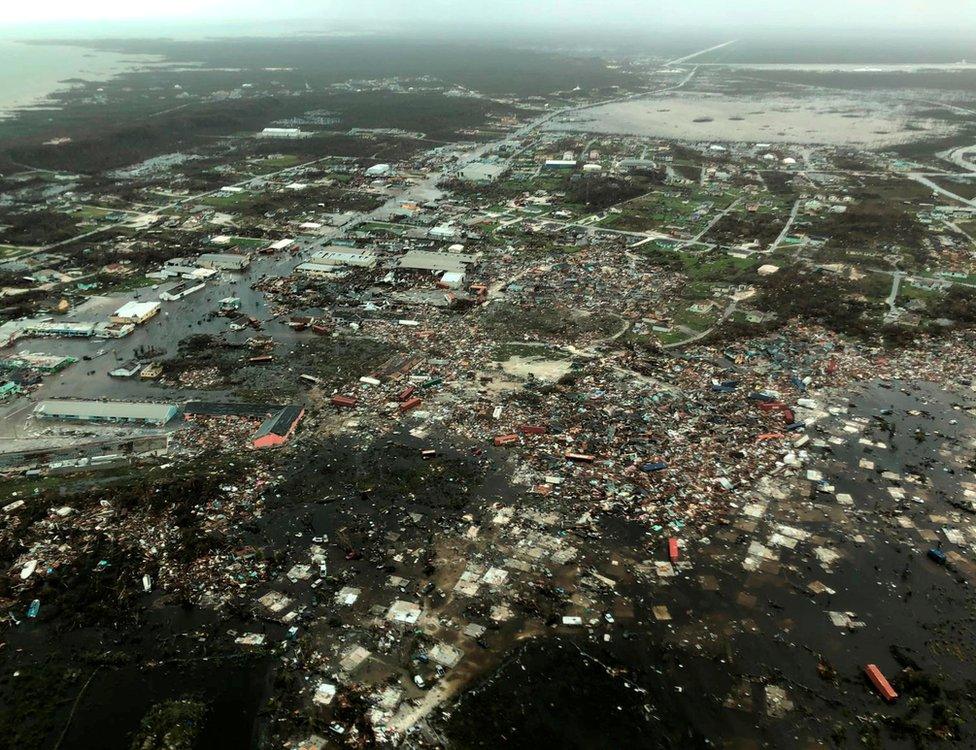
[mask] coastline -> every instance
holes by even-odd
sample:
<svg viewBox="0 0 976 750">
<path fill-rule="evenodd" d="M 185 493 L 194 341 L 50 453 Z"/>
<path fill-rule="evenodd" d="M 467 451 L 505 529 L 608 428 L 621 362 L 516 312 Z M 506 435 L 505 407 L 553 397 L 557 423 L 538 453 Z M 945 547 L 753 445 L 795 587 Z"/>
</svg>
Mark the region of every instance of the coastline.
<svg viewBox="0 0 976 750">
<path fill-rule="evenodd" d="M 0 73 L 0 121 L 15 118 L 19 112 L 27 109 L 54 108 L 57 95 L 77 86 L 79 82 L 102 82 L 149 65 L 164 62 L 161 57 L 153 55 L 138 55 L 106 52 L 81 46 L 67 45 L 39 45 L 30 40 L 0 39 L 0 55 L 5 61 L 5 73 Z"/>
</svg>

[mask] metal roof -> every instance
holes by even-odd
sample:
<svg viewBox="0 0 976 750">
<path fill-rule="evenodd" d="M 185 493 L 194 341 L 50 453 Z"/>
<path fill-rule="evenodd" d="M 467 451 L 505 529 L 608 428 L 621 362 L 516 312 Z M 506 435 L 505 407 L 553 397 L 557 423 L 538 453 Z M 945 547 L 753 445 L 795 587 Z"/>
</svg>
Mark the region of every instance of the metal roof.
<svg viewBox="0 0 976 750">
<path fill-rule="evenodd" d="M 278 412 L 272 415 L 262 423 L 256 432 L 252 435 L 251 439 L 255 440 L 270 434 L 281 436 L 287 436 L 292 427 L 302 415 L 304 411 L 302 406 L 296 405 L 287 405 Z"/>
<path fill-rule="evenodd" d="M 38 403 L 33 413 L 41 417 L 87 420 L 137 420 L 163 423 L 173 418 L 178 412 L 177 406 L 173 404 L 142 402 L 115 402 L 72 400 L 48 400 Z"/>
<path fill-rule="evenodd" d="M 418 270 L 439 270 L 464 273 L 466 264 L 474 263 L 478 257 L 474 255 L 455 253 L 445 253 L 425 251 L 411 250 L 396 262 L 398 268 Z"/>
</svg>

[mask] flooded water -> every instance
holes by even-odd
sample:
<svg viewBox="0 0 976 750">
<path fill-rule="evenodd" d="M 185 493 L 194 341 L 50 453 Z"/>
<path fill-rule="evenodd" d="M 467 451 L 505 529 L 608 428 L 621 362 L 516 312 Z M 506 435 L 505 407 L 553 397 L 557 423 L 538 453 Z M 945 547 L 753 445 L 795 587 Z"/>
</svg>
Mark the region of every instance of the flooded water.
<svg viewBox="0 0 976 750">
<path fill-rule="evenodd" d="M 858 747 L 913 748 L 913 737 L 944 732 L 944 714 L 965 717 L 952 731 L 966 744 L 976 737 L 971 686 L 976 678 L 973 572 L 971 549 L 947 541 L 945 530 L 971 530 L 973 517 L 956 509 L 961 482 L 972 482 L 974 418 L 960 408 L 974 401 L 933 387 L 871 384 L 830 403 L 851 404 L 848 413 L 830 417 L 812 432 L 828 446 L 809 466 L 824 476 L 817 482 L 774 481 L 763 512 L 750 510 L 735 524 L 681 535 L 688 540 L 685 569 L 674 579 L 623 575 L 620 568 L 637 567 L 641 554 L 657 557 L 658 549 L 641 550 L 645 529 L 622 520 L 604 524 L 604 560 L 596 552 L 590 562 L 601 573 L 622 582 L 602 601 L 614 622 L 594 617 L 582 632 L 564 629 L 556 640 L 543 639 L 518 651 L 456 703 L 443 731 L 461 747 L 530 746 L 553 736 L 564 747 L 796 747 Z M 884 705 L 863 677 L 863 664 L 876 663 L 903 695 L 895 706 Z M 958 566 L 942 567 L 928 559 L 926 551 L 940 542 L 947 553 L 962 552 Z M 769 553 L 757 568 L 748 562 L 757 542 Z M 920 712 L 910 706 L 919 699 L 932 707 Z M 905 498 L 897 499 L 890 488 L 905 488 Z M 593 590 L 577 589 L 574 597 L 595 595 Z"/>
<path fill-rule="evenodd" d="M 0 60 L 4 61 L 0 69 L 0 119 L 11 116 L 16 109 L 43 104 L 47 97 L 70 86 L 66 81 L 70 79 L 81 79 L 89 81 L 104 81 L 119 74 L 149 63 L 158 62 L 160 57 L 145 55 L 129 55 L 89 50 L 81 47 L 63 46 L 35 45 L 0 39 Z"/>
</svg>

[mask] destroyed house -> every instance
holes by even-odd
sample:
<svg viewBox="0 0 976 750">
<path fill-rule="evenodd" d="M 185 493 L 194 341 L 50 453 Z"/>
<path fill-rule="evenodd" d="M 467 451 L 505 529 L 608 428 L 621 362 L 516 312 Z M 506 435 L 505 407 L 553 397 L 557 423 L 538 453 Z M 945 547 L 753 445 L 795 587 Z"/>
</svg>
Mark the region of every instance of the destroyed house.
<svg viewBox="0 0 976 750">
<path fill-rule="evenodd" d="M 295 431 L 298 423 L 304 415 L 305 411 L 303 407 L 296 405 L 290 405 L 284 407 L 264 421 L 255 433 L 251 436 L 250 441 L 252 447 L 257 448 L 273 447 L 285 443 Z"/>
</svg>

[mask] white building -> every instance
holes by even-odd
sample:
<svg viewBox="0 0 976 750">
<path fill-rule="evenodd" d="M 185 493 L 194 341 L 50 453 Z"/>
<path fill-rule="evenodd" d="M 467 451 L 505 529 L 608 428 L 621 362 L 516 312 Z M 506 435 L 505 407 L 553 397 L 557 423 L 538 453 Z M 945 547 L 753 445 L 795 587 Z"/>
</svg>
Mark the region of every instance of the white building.
<svg viewBox="0 0 976 750">
<path fill-rule="evenodd" d="M 266 138 L 293 139 L 301 138 L 308 134 L 302 132 L 299 128 L 283 128 L 269 127 L 263 129 L 258 137 Z"/>
<path fill-rule="evenodd" d="M 445 224 L 436 226 L 429 230 L 429 237 L 436 239 L 441 239 L 445 240 L 454 239 L 458 233 L 458 229 L 450 224 Z"/>
<path fill-rule="evenodd" d="M 159 301 L 153 301 L 141 302 L 131 301 L 126 303 L 114 312 L 110 318 L 112 322 L 121 323 L 141 324 L 149 320 L 159 312 L 161 305 Z"/>
<path fill-rule="evenodd" d="M 378 256 L 374 250 L 362 250 L 341 246 L 330 246 L 317 252 L 306 262 L 299 265 L 296 270 L 301 273 L 312 276 L 325 277 L 336 275 L 342 268 L 374 268 L 378 261 Z"/>
<path fill-rule="evenodd" d="M 231 271 L 244 271 L 249 265 L 251 260 L 249 255 L 214 253 L 206 253 L 200 255 L 196 262 L 199 267 Z"/>
<path fill-rule="evenodd" d="M 169 301 L 173 301 L 181 299 L 204 288 L 205 283 L 201 281 L 185 281 L 180 283 L 168 290 L 161 292 L 159 296 L 161 300 Z"/>
</svg>

